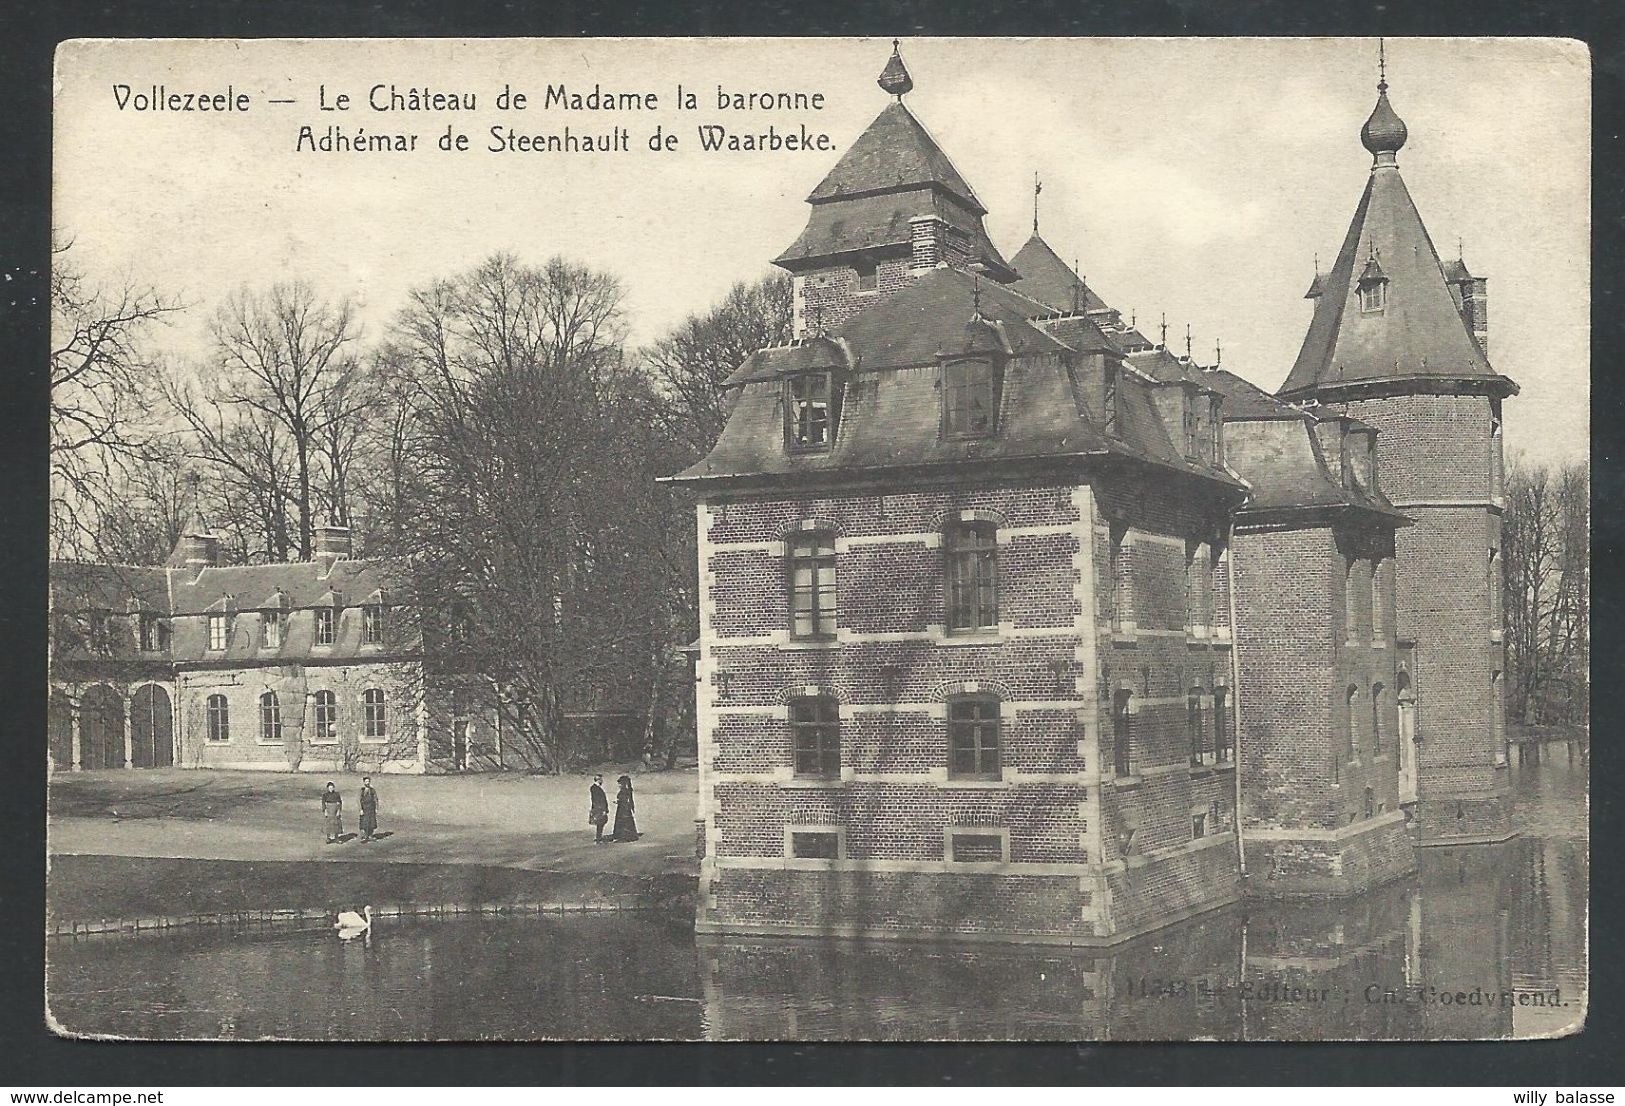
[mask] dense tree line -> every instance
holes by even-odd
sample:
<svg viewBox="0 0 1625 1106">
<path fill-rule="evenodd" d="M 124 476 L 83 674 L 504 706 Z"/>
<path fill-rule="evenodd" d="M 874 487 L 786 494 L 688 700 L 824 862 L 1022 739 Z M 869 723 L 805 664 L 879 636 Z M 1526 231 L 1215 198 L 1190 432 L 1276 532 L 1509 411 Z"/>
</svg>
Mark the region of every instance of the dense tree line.
<svg viewBox="0 0 1625 1106">
<path fill-rule="evenodd" d="M 1517 460 L 1508 473 L 1502 535 L 1502 563 L 1507 665 L 1506 709 L 1509 719 L 1533 725 L 1577 726 L 1589 723 L 1589 609 L 1590 493 L 1588 471 L 1581 462 L 1551 468 Z"/>
<path fill-rule="evenodd" d="M 363 335 L 350 300 L 324 297 L 302 282 L 236 289 L 212 310 L 206 351 L 196 364 L 162 364 L 153 328 L 178 307 L 145 290 L 103 297 L 69 269 L 57 297 L 61 347 L 53 367 L 53 554 L 133 564 L 162 562 L 192 515 L 223 538 L 227 560 L 245 564 L 310 558 L 317 526 L 351 526 L 359 554 L 406 558 L 425 604 L 424 633 L 457 675 L 484 683 L 535 768 L 558 770 L 584 755 L 567 716 L 612 707 L 641 732 L 644 747 L 670 761 L 692 727 L 689 671 L 682 650 L 698 634 L 693 513 L 684 495 L 657 481 L 704 456 L 724 418 L 716 387 L 752 350 L 790 335 L 789 281 L 779 277 L 734 287 L 713 310 L 689 318 L 646 350 L 629 347 L 623 292 L 616 278 L 559 257 L 534 265 L 500 253 L 472 269 L 418 286 L 379 335 Z M 97 432 L 74 438 L 76 420 Z"/>
</svg>

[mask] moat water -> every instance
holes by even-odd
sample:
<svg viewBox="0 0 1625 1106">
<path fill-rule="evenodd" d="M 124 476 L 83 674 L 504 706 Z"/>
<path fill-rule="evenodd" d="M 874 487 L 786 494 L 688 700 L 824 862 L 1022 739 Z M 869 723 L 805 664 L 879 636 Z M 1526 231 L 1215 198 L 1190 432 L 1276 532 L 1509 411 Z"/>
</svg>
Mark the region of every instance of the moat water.
<svg viewBox="0 0 1625 1106">
<path fill-rule="evenodd" d="M 1548 746 L 1539 762 L 1513 763 L 1520 836 L 1500 845 L 1421 849 L 1417 877 L 1341 904 L 1248 904 L 1205 915 L 1104 954 L 1033 948 L 820 941 L 698 940 L 682 920 L 632 914 L 445 920 L 383 920 L 368 940 L 340 942 L 331 931 L 185 931 L 126 937 L 50 939 L 49 1005 L 68 1031 L 142 1038 L 476 1039 L 759 1039 L 938 1040 L 1371 1039 L 1492 1038 L 1557 1033 L 1581 1020 L 1586 992 L 1587 824 L 1585 763 L 1565 746 Z"/>
</svg>

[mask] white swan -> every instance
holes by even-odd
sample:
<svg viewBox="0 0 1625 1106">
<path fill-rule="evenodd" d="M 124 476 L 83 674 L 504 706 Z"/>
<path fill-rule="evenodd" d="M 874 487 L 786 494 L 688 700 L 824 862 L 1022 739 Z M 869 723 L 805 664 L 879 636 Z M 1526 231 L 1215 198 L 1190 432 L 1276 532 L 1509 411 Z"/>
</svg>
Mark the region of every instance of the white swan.
<svg viewBox="0 0 1625 1106">
<path fill-rule="evenodd" d="M 343 911 L 338 914 L 334 927 L 341 939 L 350 939 L 369 932 L 372 921 L 371 906 L 367 905 L 360 914 L 353 911 Z"/>
</svg>

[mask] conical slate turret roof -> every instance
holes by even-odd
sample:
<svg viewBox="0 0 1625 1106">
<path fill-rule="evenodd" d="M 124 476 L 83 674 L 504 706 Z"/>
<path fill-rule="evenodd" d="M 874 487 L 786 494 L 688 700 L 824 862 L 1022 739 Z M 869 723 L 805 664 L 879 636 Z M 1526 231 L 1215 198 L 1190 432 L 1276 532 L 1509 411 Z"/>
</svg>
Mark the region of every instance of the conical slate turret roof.
<svg viewBox="0 0 1625 1106">
<path fill-rule="evenodd" d="M 1449 288 L 1443 266 L 1398 169 L 1394 154 L 1404 141 L 1405 129 L 1383 92 L 1361 138 L 1375 156 L 1372 171 L 1334 265 L 1323 280 L 1323 293 L 1315 302 L 1314 315 L 1297 359 L 1278 395 L 1300 399 L 1322 389 L 1357 383 L 1413 381 L 1435 387 L 1447 381 L 1469 381 L 1504 394 L 1516 392 L 1516 384 L 1493 369 L 1462 317 Z M 1387 285 L 1381 310 L 1363 311 L 1359 296 L 1360 277 L 1377 265 Z"/>
</svg>

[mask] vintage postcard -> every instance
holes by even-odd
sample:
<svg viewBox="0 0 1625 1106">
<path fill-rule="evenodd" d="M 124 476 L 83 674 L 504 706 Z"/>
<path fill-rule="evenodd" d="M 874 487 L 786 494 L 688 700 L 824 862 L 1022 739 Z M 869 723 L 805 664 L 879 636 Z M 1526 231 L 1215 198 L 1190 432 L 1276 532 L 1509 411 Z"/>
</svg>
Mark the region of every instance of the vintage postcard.
<svg viewBox="0 0 1625 1106">
<path fill-rule="evenodd" d="M 1550 1038 L 1584 1027 L 1588 982 L 1590 54 L 1561 39 L 889 39 L 70 40 L 55 58 L 51 457 L 48 1020 L 65 1035 L 170 1040 L 1409 1040 Z"/>
</svg>

